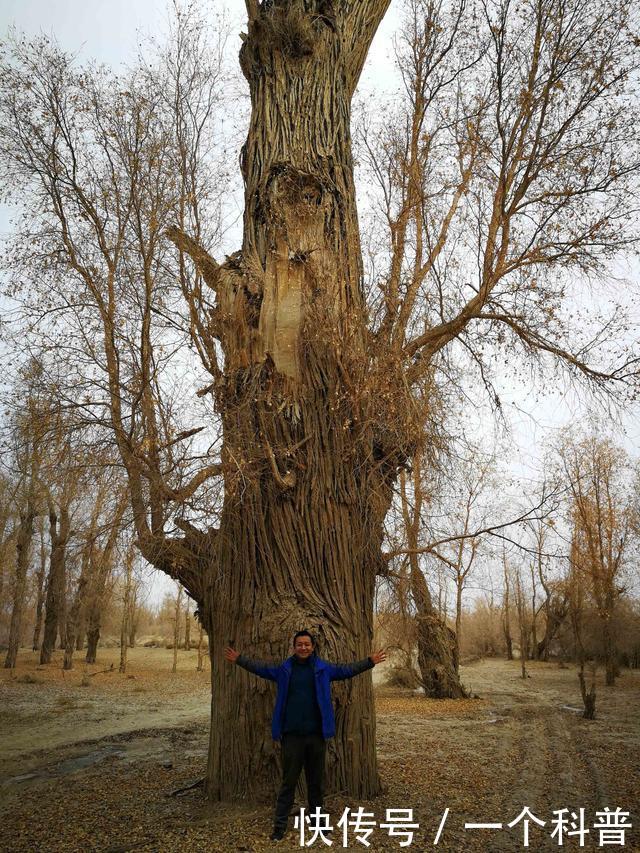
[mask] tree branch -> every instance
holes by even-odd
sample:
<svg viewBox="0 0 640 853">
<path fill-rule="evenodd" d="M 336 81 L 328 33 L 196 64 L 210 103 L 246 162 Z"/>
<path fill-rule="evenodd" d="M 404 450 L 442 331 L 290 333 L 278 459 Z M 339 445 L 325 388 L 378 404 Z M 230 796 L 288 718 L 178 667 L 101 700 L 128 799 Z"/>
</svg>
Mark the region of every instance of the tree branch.
<svg viewBox="0 0 640 853">
<path fill-rule="evenodd" d="M 194 239 L 176 226 L 172 226 L 167 229 L 165 233 L 168 239 L 182 252 L 188 255 L 192 260 L 202 275 L 204 280 L 216 293 L 219 285 L 219 274 L 220 266 L 210 254 Z"/>
<path fill-rule="evenodd" d="M 359 80 L 371 43 L 380 24 L 390 4 L 390 0 L 349 0 L 344 3 L 343 20 L 343 37 L 345 44 L 347 60 L 348 87 L 350 92 L 354 92 Z"/>
<path fill-rule="evenodd" d="M 484 535 L 494 535 L 496 531 L 531 519 L 544 518 L 548 513 L 539 516 L 535 515 L 548 501 L 552 495 L 543 496 L 539 503 L 518 517 L 509 521 L 500 524 L 488 526 L 469 533 L 446 537 L 432 542 L 427 545 L 417 548 L 402 548 L 387 552 L 383 552 L 382 559 L 389 561 L 396 557 L 411 554 L 418 554 L 431 553 L 443 561 L 448 563 L 447 559 L 435 551 L 441 545 L 468 539 L 474 539 Z"/>
<path fill-rule="evenodd" d="M 611 373 L 596 370 L 590 367 L 574 355 L 549 341 L 537 332 L 523 327 L 512 316 L 491 312 L 486 312 L 478 315 L 477 320 L 491 320 L 504 323 L 509 326 L 516 335 L 530 348 L 547 352 L 575 367 L 589 378 L 599 381 L 617 380 L 621 381 L 633 374 L 621 373 L 626 368 L 637 363 L 639 359 L 633 359 L 627 362 L 616 371 Z"/>
</svg>

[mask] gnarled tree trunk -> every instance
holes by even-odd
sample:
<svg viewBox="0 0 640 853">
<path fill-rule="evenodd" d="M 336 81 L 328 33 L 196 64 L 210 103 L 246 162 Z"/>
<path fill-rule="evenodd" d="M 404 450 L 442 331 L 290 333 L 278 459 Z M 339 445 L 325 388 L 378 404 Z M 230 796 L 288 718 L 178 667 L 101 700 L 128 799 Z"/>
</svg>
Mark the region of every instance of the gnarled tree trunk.
<svg viewBox="0 0 640 853">
<path fill-rule="evenodd" d="M 400 472 L 400 481 L 402 508 L 408 548 L 411 593 L 416 612 L 417 643 L 418 649 L 418 666 L 420 673 L 420 682 L 426 696 L 433 698 L 464 698 L 467 694 L 460 681 L 458 670 L 458 648 L 455 635 L 434 607 L 431 594 L 418 560 L 418 535 L 421 519 L 423 496 L 421 480 L 421 454 L 416 452 L 413 459 L 413 511 L 410 511 L 405 471 Z"/>
<path fill-rule="evenodd" d="M 382 522 L 391 498 L 389 477 L 395 476 L 396 463 L 376 439 L 366 388 L 356 390 L 364 367 L 367 338 L 350 140 L 350 101 L 371 40 L 389 0 L 333 4 L 320 0 L 280 0 L 262 4 L 249 0 L 249 28 L 239 58 L 251 92 L 252 116 L 241 160 L 246 189 L 243 249 L 220 267 L 208 267 L 208 281 L 217 292 L 216 331 L 225 352 L 225 372 L 215 389 L 224 429 L 225 498 L 218 538 L 217 576 L 204 595 L 204 621 L 210 638 L 213 696 L 207 791 L 212 799 L 270 795 L 278 781 L 277 757 L 271 742 L 269 723 L 274 699 L 272 686 L 224 663 L 220 650 L 230 642 L 249 656 L 277 660 L 288 654 L 293 633 L 304 626 L 317 634 L 320 654 L 332 660 L 356 660 L 371 652 L 374 581 L 381 564 Z M 370 675 L 336 686 L 337 733 L 327 756 L 329 787 L 366 800 L 380 790 L 375 755 L 375 719 Z"/>
</svg>

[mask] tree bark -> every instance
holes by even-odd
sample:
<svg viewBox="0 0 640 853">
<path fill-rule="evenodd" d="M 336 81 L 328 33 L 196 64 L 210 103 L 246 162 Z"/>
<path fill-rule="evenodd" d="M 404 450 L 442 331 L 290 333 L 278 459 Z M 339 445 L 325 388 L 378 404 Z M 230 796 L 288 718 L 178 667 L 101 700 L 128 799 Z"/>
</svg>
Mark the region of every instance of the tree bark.
<svg viewBox="0 0 640 853">
<path fill-rule="evenodd" d="M 579 669 L 578 676 L 584 708 L 583 715 L 583 719 L 593 720 L 596 716 L 596 698 L 595 675 L 593 671 L 591 683 L 588 690 L 584 674 L 584 661 L 582 661 Z"/>
<path fill-rule="evenodd" d="M 549 661 L 550 647 L 552 642 L 567 616 L 569 609 L 568 596 L 565 590 L 561 593 L 545 589 L 546 595 L 545 606 L 545 632 L 543 637 L 539 642 L 537 648 L 537 660 Z"/>
<path fill-rule="evenodd" d="M 23 614 L 26 590 L 26 579 L 29 562 L 35 512 L 33 496 L 28 496 L 24 510 L 20 512 L 20 520 L 16 540 L 16 570 L 12 612 L 9 633 L 8 649 L 4 664 L 5 668 L 14 668 L 16 664 L 17 654 L 20 644 Z"/>
<path fill-rule="evenodd" d="M 97 655 L 97 649 L 100 637 L 100 625 L 99 618 L 94 621 L 90 615 L 86 638 L 87 644 L 87 648 L 85 658 L 85 663 L 92 664 L 96 663 Z"/>
</svg>

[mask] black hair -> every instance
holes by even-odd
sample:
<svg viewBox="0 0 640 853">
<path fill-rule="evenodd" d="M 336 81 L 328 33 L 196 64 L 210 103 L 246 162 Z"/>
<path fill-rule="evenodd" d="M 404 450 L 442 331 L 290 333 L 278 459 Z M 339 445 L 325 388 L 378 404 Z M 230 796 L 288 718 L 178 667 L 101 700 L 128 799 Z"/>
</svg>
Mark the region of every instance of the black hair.
<svg viewBox="0 0 640 853">
<path fill-rule="evenodd" d="M 309 637 L 313 646 L 315 647 L 316 641 L 313 635 L 309 631 L 305 629 L 306 630 L 301 630 L 296 633 L 293 638 L 293 645 L 295 646 L 296 641 L 298 637 L 305 636 Z"/>
</svg>

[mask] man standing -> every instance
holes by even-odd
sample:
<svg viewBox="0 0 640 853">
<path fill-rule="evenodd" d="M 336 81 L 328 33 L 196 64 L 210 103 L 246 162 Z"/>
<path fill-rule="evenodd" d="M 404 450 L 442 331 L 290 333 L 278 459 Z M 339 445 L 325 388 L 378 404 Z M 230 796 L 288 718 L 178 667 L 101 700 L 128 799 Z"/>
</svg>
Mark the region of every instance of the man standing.
<svg viewBox="0 0 640 853">
<path fill-rule="evenodd" d="M 330 681 L 352 678 L 386 660 L 385 651 L 374 652 L 366 659 L 347 665 L 334 665 L 316 656 L 314 638 L 307 630 L 296 632 L 293 641 L 293 656 L 278 665 L 267 665 L 250 659 L 229 647 L 223 652 L 227 661 L 238 664 L 250 672 L 277 683 L 277 693 L 272 722 L 273 740 L 281 741 L 283 779 L 276 805 L 272 840 L 281 840 L 285 834 L 299 776 L 304 766 L 310 811 L 323 807 L 325 750 L 325 741 L 335 735 L 335 719 L 330 689 Z"/>
</svg>

